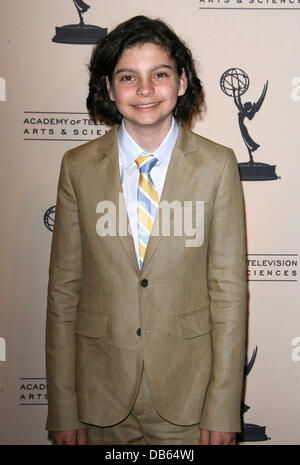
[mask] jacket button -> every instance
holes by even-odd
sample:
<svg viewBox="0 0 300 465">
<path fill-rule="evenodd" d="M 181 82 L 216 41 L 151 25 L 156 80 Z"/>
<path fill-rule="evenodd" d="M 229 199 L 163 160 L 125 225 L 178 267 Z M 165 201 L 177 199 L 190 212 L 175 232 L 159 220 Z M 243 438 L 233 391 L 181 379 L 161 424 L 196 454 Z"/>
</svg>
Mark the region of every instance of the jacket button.
<svg viewBox="0 0 300 465">
<path fill-rule="evenodd" d="M 142 287 L 147 287 L 148 285 L 148 280 L 146 279 L 142 279 L 141 284 Z"/>
<path fill-rule="evenodd" d="M 138 328 L 136 332 L 138 336 L 141 336 L 141 328 Z"/>
</svg>

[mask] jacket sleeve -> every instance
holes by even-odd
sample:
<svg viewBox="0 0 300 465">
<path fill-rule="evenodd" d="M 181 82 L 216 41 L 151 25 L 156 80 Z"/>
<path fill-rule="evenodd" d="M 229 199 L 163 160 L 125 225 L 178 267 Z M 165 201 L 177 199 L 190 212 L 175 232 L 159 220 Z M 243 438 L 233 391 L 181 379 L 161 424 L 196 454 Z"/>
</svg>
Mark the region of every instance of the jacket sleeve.
<svg viewBox="0 0 300 465">
<path fill-rule="evenodd" d="M 232 151 L 228 149 L 228 155 L 220 181 L 214 205 L 214 211 L 209 240 L 208 265 L 208 287 L 212 327 L 212 352 L 213 361 L 211 377 L 208 387 L 202 413 L 200 427 L 211 431 L 236 432 L 240 431 L 241 400 L 245 351 L 246 303 L 246 271 L 244 213 L 241 185 L 235 156 Z"/>
<path fill-rule="evenodd" d="M 68 153 L 66 153 L 62 161 L 58 187 L 55 221 L 51 251 L 47 308 L 46 335 L 46 365 L 48 408 L 48 415 L 46 429 L 54 431 L 73 430 L 84 427 L 78 420 L 76 392 L 76 369 L 75 364 L 76 342 L 74 333 L 77 310 L 80 298 L 82 274 L 82 250 L 76 197 L 72 187 L 68 170 Z"/>
</svg>

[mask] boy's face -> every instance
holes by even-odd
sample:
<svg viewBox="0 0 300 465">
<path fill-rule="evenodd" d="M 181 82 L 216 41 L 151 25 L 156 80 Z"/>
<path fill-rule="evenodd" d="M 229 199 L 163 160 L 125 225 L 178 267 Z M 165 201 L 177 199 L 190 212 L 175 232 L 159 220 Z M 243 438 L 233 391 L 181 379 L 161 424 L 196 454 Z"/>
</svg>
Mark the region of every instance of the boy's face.
<svg viewBox="0 0 300 465">
<path fill-rule="evenodd" d="M 157 128 L 157 127 L 169 129 L 171 124 L 172 111 L 176 105 L 178 96 L 184 95 L 187 84 L 187 80 L 183 69 L 181 76 L 178 76 L 175 62 L 161 46 L 151 43 L 139 44 L 124 50 L 114 70 L 112 80 L 112 85 L 107 81 L 108 90 L 111 100 L 115 102 L 118 109 L 124 119 L 125 125 L 128 130 L 133 132 L 143 130 L 147 127 Z"/>
</svg>

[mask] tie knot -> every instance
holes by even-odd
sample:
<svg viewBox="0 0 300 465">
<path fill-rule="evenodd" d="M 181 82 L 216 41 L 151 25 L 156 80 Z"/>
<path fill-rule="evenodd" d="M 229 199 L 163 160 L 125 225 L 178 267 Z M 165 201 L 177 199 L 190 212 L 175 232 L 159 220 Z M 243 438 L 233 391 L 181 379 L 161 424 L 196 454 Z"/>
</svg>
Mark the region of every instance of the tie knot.
<svg viewBox="0 0 300 465">
<path fill-rule="evenodd" d="M 156 163 L 157 162 L 157 158 L 152 155 L 147 155 L 143 156 L 139 156 L 135 161 L 140 171 L 140 173 L 146 172 L 150 172 L 153 167 Z"/>
</svg>

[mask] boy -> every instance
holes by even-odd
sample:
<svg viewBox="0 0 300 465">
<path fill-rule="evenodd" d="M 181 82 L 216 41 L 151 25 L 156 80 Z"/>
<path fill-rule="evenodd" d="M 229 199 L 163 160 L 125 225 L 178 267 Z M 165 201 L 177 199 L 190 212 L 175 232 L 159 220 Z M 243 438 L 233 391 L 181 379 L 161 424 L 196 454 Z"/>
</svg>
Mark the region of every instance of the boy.
<svg viewBox="0 0 300 465">
<path fill-rule="evenodd" d="M 47 425 L 55 444 L 233 444 L 235 432 L 240 430 L 240 408 L 244 355 L 246 286 L 242 194 L 235 157 L 232 151 L 192 133 L 185 125 L 200 108 L 202 95 L 201 84 L 195 73 L 191 53 L 170 28 L 160 21 L 138 16 L 120 25 L 96 46 L 91 61 L 90 89 L 87 104 L 91 117 L 114 126 L 106 135 L 68 152 L 63 158 L 60 177 L 51 257 L 47 320 L 47 382 L 49 405 Z M 183 215 L 169 207 L 169 223 L 174 231 L 160 225 L 162 205 L 177 206 Z M 187 223 L 192 219 L 197 241 L 187 241 Z M 129 223 L 131 235 L 124 231 L 122 208 Z M 186 209 L 193 203 L 197 211 Z"/>
</svg>

